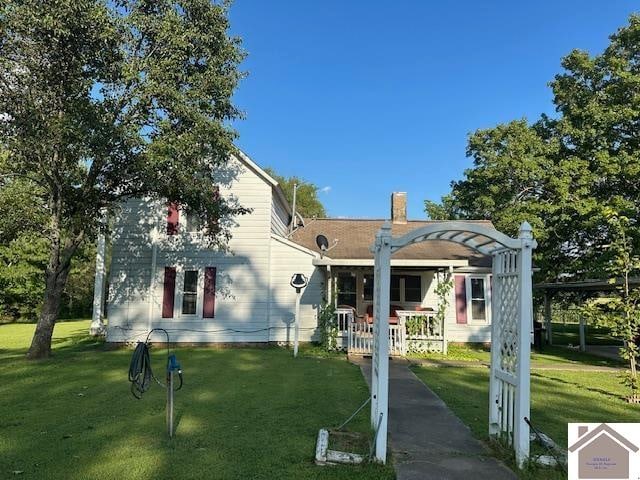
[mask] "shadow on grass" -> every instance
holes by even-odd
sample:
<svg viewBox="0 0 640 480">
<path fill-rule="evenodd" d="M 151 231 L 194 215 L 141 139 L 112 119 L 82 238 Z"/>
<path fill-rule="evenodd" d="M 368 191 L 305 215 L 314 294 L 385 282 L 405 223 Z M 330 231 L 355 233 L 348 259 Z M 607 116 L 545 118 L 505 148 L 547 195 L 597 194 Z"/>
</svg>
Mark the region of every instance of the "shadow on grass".
<svg viewBox="0 0 640 480">
<path fill-rule="evenodd" d="M 131 349 L 104 351 L 104 345 L 79 333 L 56 338 L 54 358 L 32 363 L 23 358 L 24 348 L 2 349 L 0 410 L 6 412 L 0 424 L 0 478 L 10 477 L 14 471 L 24 472 L 20 478 L 111 479 L 193 479 L 208 478 L 231 479 L 309 478 L 316 479 L 392 479 L 393 469 L 372 464 L 353 467 L 318 467 L 312 463 L 318 428 L 340 424 L 369 394 L 358 368 L 339 357 L 320 358 L 310 349 L 294 359 L 289 351 L 275 348 L 261 349 L 234 349 L 176 348 L 175 352 L 184 369 L 185 385 L 175 396 L 176 415 L 179 420 L 174 439 L 167 439 L 165 421 L 165 390 L 154 383 L 141 401 L 131 397 L 127 375 Z M 164 370 L 165 350 L 159 347 L 151 351 L 152 365 L 157 374 Z M 355 418 L 353 428 L 365 432 L 369 430 L 368 415 Z"/>
</svg>

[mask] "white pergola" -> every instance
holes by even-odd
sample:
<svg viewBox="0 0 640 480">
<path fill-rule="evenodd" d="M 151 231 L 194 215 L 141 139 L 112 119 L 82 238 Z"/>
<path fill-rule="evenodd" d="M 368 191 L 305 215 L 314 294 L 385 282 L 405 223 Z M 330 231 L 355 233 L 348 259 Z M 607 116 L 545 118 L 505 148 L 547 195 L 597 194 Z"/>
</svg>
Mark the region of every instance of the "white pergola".
<svg viewBox="0 0 640 480">
<path fill-rule="evenodd" d="M 478 223 L 457 221 L 436 223 L 415 230 L 397 238 L 392 237 L 390 222 L 386 222 L 377 234 L 372 250 L 375 255 L 374 272 L 374 344 L 372 360 L 371 407 L 371 422 L 375 432 L 375 458 L 382 463 L 386 462 L 387 445 L 389 364 L 388 323 L 387 319 L 390 301 L 390 262 L 392 254 L 409 245 L 429 240 L 448 241 L 464 245 L 476 251 L 493 257 L 490 390 L 489 434 L 500 438 L 513 447 L 518 462 L 521 466 L 529 456 L 529 429 L 525 420 L 530 414 L 530 335 L 533 323 L 532 294 L 532 251 L 537 245 L 533 238 L 531 226 L 526 222 L 522 223 L 518 238 L 512 238 L 494 229 Z"/>
</svg>

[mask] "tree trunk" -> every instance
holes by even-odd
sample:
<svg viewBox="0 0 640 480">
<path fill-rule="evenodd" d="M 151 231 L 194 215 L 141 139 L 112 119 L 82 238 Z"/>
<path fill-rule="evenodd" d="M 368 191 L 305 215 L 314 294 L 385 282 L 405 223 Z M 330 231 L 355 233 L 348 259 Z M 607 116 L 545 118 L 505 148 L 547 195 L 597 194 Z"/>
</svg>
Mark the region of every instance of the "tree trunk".
<svg viewBox="0 0 640 480">
<path fill-rule="evenodd" d="M 27 357 L 30 359 L 38 359 L 50 357 L 51 351 L 51 341 L 54 328 L 58 316 L 62 293 L 66 285 L 70 268 L 70 262 L 64 266 L 60 266 L 53 270 L 48 270 L 46 276 L 46 286 L 44 296 L 42 309 Z"/>
</svg>

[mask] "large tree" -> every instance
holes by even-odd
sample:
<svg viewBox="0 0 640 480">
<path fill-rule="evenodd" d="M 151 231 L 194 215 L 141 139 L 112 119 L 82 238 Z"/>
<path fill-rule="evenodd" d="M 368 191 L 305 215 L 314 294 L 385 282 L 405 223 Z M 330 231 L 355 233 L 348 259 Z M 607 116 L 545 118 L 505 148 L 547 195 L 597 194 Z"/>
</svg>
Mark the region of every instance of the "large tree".
<svg viewBox="0 0 640 480">
<path fill-rule="evenodd" d="M 584 277 L 596 274 L 603 270 L 603 249 L 612 242 L 612 233 L 607 227 L 607 211 L 632 219 L 625 228 L 635 248 L 639 245 L 637 220 L 640 216 L 640 86 L 640 16 L 630 16 L 629 24 L 610 37 L 610 44 L 601 55 L 591 56 L 577 49 L 562 60 L 563 71 L 551 82 L 558 118 L 542 117 L 533 124 L 520 120 L 474 132 L 469 139 L 467 153 L 474 161 L 473 167 L 465 171 L 464 179 L 452 183 L 452 191 L 439 202 L 425 202 L 427 214 L 437 218 L 483 218 L 492 220 L 499 229 L 514 235 L 521 220 L 526 219 L 532 224 L 540 245 L 536 255 L 544 276 L 549 280 L 566 273 Z"/>
<path fill-rule="evenodd" d="M 216 220 L 246 212 L 243 208 L 218 197 L 214 180 L 218 171 L 226 168 L 235 135 L 228 123 L 240 115 L 230 99 L 242 75 L 237 66 L 243 57 L 239 39 L 228 36 L 228 3 L 205 0 L 54 0 L 24 0 L 0 3 L 0 141 L 8 156 L 0 172 L 4 178 L 20 178 L 38 185 L 34 193 L 45 206 L 47 221 L 42 228 L 49 244 L 43 303 L 28 357 L 47 357 L 51 351 L 51 338 L 73 257 L 84 242 L 99 230 L 101 212 L 130 197 L 166 198 L 180 203 L 206 222 L 213 243 L 224 244 L 230 233 Z"/>
<path fill-rule="evenodd" d="M 296 210 L 302 217 L 309 218 L 323 218 L 327 216 L 324 206 L 318 196 L 319 189 L 318 186 L 297 176 L 287 177 L 278 174 L 271 168 L 266 168 L 267 173 L 273 177 L 280 185 L 288 202 L 292 205 L 294 185 L 297 185 L 296 194 Z"/>
</svg>

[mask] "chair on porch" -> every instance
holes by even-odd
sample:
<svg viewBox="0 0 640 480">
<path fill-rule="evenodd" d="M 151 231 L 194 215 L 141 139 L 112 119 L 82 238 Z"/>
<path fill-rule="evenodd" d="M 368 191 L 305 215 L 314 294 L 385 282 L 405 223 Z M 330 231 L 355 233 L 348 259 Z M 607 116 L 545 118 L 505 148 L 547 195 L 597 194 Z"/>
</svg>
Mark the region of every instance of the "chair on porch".
<svg viewBox="0 0 640 480">
<path fill-rule="evenodd" d="M 390 305 L 389 323 L 394 325 L 398 323 L 398 319 L 397 310 L 403 310 L 403 307 L 396 305 Z M 364 317 L 364 321 L 370 324 L 372 324 L 374 320 L 373 311 L 373 305 L 369 305 L 366 310 Z"/>
</svg>

